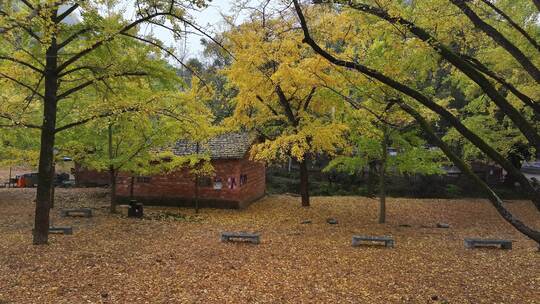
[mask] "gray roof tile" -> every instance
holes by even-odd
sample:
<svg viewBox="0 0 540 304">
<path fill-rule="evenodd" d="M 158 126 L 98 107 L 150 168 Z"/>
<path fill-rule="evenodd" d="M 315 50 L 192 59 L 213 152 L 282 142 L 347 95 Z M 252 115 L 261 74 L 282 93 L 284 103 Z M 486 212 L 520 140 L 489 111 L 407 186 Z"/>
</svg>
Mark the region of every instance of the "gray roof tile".
<svg viewBox="0 0 540 304">
<path fill-rule="evenodd" d="M 239 159 L 244 157 L 249 150 L 253 142 L 253 138 L 248 132 L 242 132 L 238 133 L 228 133 L 222 134 L 210 139 L 208 142 L 198 143 L 186 141 L 178 141 L 172 149 L 173 153 L 178 156 L 185 156 L 193 154 L 202 154 L 209 153 L 211 159 Z"/>
</svg>

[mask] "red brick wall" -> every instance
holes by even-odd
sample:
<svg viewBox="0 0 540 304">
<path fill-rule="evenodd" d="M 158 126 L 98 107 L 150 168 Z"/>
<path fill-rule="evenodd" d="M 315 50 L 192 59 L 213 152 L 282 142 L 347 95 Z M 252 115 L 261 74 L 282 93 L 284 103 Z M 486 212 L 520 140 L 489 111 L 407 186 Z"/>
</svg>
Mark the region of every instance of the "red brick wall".
<svg viewBox="0 0 540 304">
<path fill-rule="evenodd" d="M 110 179 L 109 181 L 109 176 L 108 172 L 104 171 L 91 170 L 83 167 L 76 163 L 75 162 L 74 174 L 76 185 L 81 186 L 100 186 L 109 185 Z"/>
<path fill-rule="evenodd" d="M 264 164 L 253 162 L 246 159 L 238 160 L 213 160 L 214 174 L 211 178 L 211 186 L 199 186 L 199 199 L 201 207 L 243 208 L 251 202 L 263 196 L 265 192 L 265 169 Z M 189 170 L 184 169 L 165 175 L 157 175 L 151 176 L 149 182 L 139 182 L 135 179 L 133 192 L 135 198 L 148 204 L 190 206 L 194 204 L 196 188 L 194 178 L 189 174 Z M 117 195 L 122 202 L 129 198 L 130 193 L 131 177 L 122 173 L 118 178 Z M 222 189 L 214 189 L 213 184 L 216 177 L 222 178 Z M 248 178 L 246 185 L 240 185 L 240 174 L 247 174 Z M 228 182 L 229 178 L 234 178 L 234 187 L 230 187 Z"/>
<path fill-rule="evenodd" d="M 265 194 L 266 190 L 266 169 L 263 163 L 251 161 L 247 159 L 242 159 L 244 160 L 240 160 L 240 174 L 245 174 L 247 177 L 247 183 L 239 188 L 241 189 L 242 205 L 246 206 L 255 200 L 259 199 Z"/>
</svg>

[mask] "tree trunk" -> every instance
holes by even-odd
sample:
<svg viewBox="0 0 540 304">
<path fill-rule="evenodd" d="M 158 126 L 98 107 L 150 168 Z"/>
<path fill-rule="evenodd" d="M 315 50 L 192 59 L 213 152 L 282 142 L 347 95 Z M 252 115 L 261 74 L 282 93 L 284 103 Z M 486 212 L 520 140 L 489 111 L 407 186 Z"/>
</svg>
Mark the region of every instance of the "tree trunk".
<svg viewBox="0 0 540 304">
<path fill-rule="evenodd" d="M 116 191 L 117 186 L 116 183 L 116 171 L 112 165 L 110 166 L 109 167 L 110 189 L 110 212 L 113 213 L 117 213 Z"/>
<path fill-rule="evenodd" d="M 53 159 L 52 171 L 51 169 L 52 175 L 52 182 L 51 189 L 50 194 L 51 192 L 50 203 L 50 209 L 53 209 L 55 205 L 55 174 L 56 176 L 55 169 L 55 163 Z M 54 158 L 54 155 L 53 156 Z"/>
<path fill-rule="evenodd" d="M 377 177 L 377 173 L 376 162 L 371 160 L 368 164 L 368 170 L 367 175 L 368 173 L 367 180 L 367 196 L 371 198 L 375 196 L 376 191 Z"/>
<path fill-rule="evenodd" d="M 540 13 L 540 0 L 533 0 L 533 2 L 537 8 Z"/>
<path fill-rule="evenodd" d="M 385 223 L 386 219 L 386 183 L 385 179 L 386 175 L 387 157 L 388 153 L 387 151 L 388 145 L 388 133 L 386 127 L 382 127 L 384 128 L 383 133 L 383 139 L 381 143 L 381 150 L 382 154 L 379 178 L 379 197 L 380 201 L 379 216 L 379 224 Z"/>
<path fill-rule="evenodd" d="M 195 213 L 199 213 L 199 178 L 200 177 L 196 176 L 195 181 Z"/>
<path fill-rule="evenodd" d="M 300 171 L 300 191 L 302 206 L 307 207 L 311 206 L 310 205 L 309 194 L 308 185 L 309 187 L 308 176 L 308 172 L 307 159 L 305 158 L 299 163 Z"/>
<path fill-rule="evenodd" d="M 113 124 L 109 123 L 108 130 L 108 146 L 109 168 L 110 191 L 110 213 L 117 213 L 116 194 L 116 171 L 114 166 L 112 163 L 114 157 L 112 143 L 113 145 L 113 134 L 112 125 Z"/>
<path fill-rule="evenodd" d="M 33 240 L 33 244 L 40 245 L 48 243 L 49 215 L 51 202 L 52 174 L 53 159 L 55 136 L 57 105 L 58 77 L 57 66 L 57 47 L 56 38 L 53 37 L 50 45 L 46 52 L 45 81 L 45 89 L 43 119 L 41 133 L 40 151 L 38 171 L 38 183 L 36 199 L 35 218 Z"/>
</svg>

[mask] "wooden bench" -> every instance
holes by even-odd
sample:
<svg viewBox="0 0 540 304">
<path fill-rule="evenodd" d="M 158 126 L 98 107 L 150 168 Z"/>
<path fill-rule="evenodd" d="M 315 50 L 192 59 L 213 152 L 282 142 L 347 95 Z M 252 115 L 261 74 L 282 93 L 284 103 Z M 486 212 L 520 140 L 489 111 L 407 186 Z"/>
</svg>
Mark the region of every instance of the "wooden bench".
<svg viewBox="0 0 540 304">
<path fill-rule="evenodd" d="M 62 217 L 73 216 L 73 215 L 86 217 L 87 218 L 92 217 L 92 210 L 89 208 L 81 208 L 77 209 L 61 209 L 60 212 L 60 216 Z"/>
<path fill-rule="evenodd" d="M 360 246 L 363 241 L 365 242 L 380 243 L 384 243 L 385 248 L 386 247 L 394 247 L 395 243 L 393 238 L 389 236 L 379 236 L 381 237 L 373 236 L 353 236 L 352 239 L 352 246 L 355 247 Z"/>
<path fill-rule="evenodd" d="M 73 233 L 73 228 L 71 227 L 63 227 L 60 226 L 56 227 L 49 227 L 49 233 L 53 234 L 57 234 L 72 235 Z"/>
<path fill-rule="evenodd" d="M 482 239 L 468 238 L 464 239 L 465 248 L 471 249 L 475 248 L 479 246 L 500 246 L 501 249 L 512 249 L 512 241 L 510 240 L 494 239 Z"/>
<path fill-rule="evenodd" d="M 260 242 L 260 234 L 256 234 L 243 232 L 222 232 L 221 235 L 221 240 L 222 242 L 235 241 L 241 240 L 250 242 L 254 244 L 259 244 Z"/>
</svg>

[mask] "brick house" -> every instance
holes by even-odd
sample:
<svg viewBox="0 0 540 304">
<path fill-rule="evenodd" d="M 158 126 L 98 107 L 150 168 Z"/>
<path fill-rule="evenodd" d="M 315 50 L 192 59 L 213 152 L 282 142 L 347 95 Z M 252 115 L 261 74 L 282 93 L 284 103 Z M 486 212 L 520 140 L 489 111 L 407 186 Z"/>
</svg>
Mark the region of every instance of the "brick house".
<svg viewBox="0 0 540 304">
<path fill-rule="evenodd" d="M 266 169 L 264 164 L 250 160 L 248 154 L 254 139 L 247 133 L 227 133 L 211 139 L 206 143 L 197 144 L 192 142 L 180 141 L 172 149 L 174 154 L 178 156 L 184 156 L 197 153 L 207 153 L 210 157 L 214 170 L 213 176 L 203 177 L 196 183 L 194 177 L 190 174 L 189 169 L 182 169 L 168 174 L 148 176 L 140 176 L 134 177 L 124 174 L 120 174 L 117 179 L 117 197 L 119 202 L 128 202 L 131 198 L 131 190 L 133 190 L 133 198 L 147 205 L 178 206 L 186 207 L 194 206 L 196 197 L 198 197 L 199 207 L 224 208 L 243 208 L 265 195 L 266 183 Z"/>
</svg>

